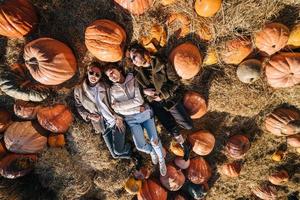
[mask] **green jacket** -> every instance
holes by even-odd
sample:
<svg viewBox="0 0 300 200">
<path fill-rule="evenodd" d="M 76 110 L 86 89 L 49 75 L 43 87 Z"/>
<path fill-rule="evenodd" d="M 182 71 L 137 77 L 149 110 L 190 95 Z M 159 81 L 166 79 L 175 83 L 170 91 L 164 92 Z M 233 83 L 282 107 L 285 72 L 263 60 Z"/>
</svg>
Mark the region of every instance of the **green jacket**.
<svg viewBox="0 0 300 200">
<path fill-rule="evenodd" d="M 143 89 L 149 88 L 153 88 L 157 91 L 160 98 L 163 99 L 162 103 L 166 108 L 170 108 L 177 104 L 177 103 L 181 98 L 181 94 L 177 91 L 180 87 L 180 77 L 176 73 L 172 66 L 164 63 L 160 60 L 158 58 L 154 57 L 151 62 L 151 66 L 147 68 L 139 67 L 134 68 L 136 72 L 135 77 L 137 81 Z M 145 97 L 151 102 L 153 99 L 148 96 Z"/>
</svg>

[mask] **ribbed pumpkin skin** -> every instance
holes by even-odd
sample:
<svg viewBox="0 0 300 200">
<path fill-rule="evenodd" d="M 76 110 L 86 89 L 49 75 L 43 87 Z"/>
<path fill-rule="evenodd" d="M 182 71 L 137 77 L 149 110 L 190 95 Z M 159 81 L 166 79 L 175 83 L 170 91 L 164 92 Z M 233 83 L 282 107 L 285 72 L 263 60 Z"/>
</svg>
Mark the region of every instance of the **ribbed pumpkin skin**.
<svg viewBox="0 0 300 200">
<path fill-rule="evenodd" d="M 235 177 L 239 176 L 241 170 L 241 166 L 240 164 L 236 162 L 231 162 L 233 163 L 228 163 L 221 166 L 220 171 L 223 175 L 230 177 Z"/>
<path fill-rule="evenodd" d="M 150 179 L 143 181 L 142 187 L 140 191 L 137 195 L 138 200 L 167 200 L 167 191 L 160 185 L 155 181 Z"/>
<path fill-rule="evenodd" d="M 36 118 L 37 112 L 40 107 L 36 104 L 31 102 L 21 101 L 19 100 L 15 102 L 14 107 L 14 111 L 15 115 L 19 117 L 19 118 L 26 119 L 30 119 L 28 120 L 34 119 Z"/>
<path fill-rule="evenodd" d="M 31 121 L 27 121 L 23 122 L 15 122 L 11 125 L 8 128 L 5 132 L 4 137 L 5 144 L 8 150 L 13 152 L 16 153 L 35 153 L 40 152 L 46 147 L 47 143 L 47 137 L 46 137 L 42 135 L 38 131 L 33 125 Z"/>
<path fill-rule="evenodd" d="M 198 93 L 193 91 L 190 91 L 186 92 L 183 99 L 183 103 L 186 110 L 190 115 L 192 119 L 197 119 L 202 117 L 207 111 L 207 106 L 206 102 L 204 98 L 201 94 Z"/>
<path fill-rule="evenodd" d="M 233 135 L 228 141 L 226 145 L 226 150 L 228 155 L 233 158 L 238 159 L 243 158 L 246 153 L 249 149 L 250 148 L 250 144 L 249 140 L 246 136 L 240 135 Z"/>
<path fill-rule="evenodd" d="M 17 154 L 11 153 L 7 155 L 0 161 L 0 173 L 3 177 L 11 179 L 15 179 L 16 178 L 21 177 L 29 173 L 33 168 L 32 164 L 37 161 L 37 156 L 34 154 Z M 14 168 L 13 165 L 17 162 L 22 160 L 27 160 L 30 164 L 30 165 L 20 169 L 12 169 Z"/>
<path fill-rule="evenodd" d="M 125 185 L 125 189 L 128 193 L 133 194 L 133 195 L 138 193 L 142 186 L 142 182 L 141 180 L 137 180 L 133 177 L 131 177 L 126 181 Z"/>
<path fill-rule="evenodd" d="M 166 176 L 160 176 L 160 181 L 162 185 L 170 191 L 178 191 L 183 185 L 185 181 L 185 177 L 181 170 L 177 170 L 174 166 L 170 165 L 167 165 L 167 172 Z"/>
<path fill-rule="evenodd" d="M 268 185 L 260 185 L 252 189 L 252 192 L 258 197 L 264 200 L 275 200 L 277 195 L 277 192 L 275 187 Z"/>
<path fill-rule="evenodd" d="M 191 159 L 189 168 L 187 170 L 187 176 L 189 180 L 193 183 L 197 184 L 201 184 L 205 182 L 211 177 L 212 173 L 212 171 L 208 163 L 201 157 L 196 157 L 198 158 Z"/>
<path fill-rule="evenodd" d="M 300 148 L 300 133 L 295 135 L 289 136 L 287 138 L 287 143 L 291 146 L 296 148 Z"/>
<path fill-rule="evenodd" d="M 189 17 L 186 14 L 182 13 L 171 13 L 168 17 L 166 23 L 168 27 L 172 27 L 174 24 L 179 23 L 180 25 L 177 30 L 176 30 L 174 34 L 175 34 L 177 38 L 184 37 L 190 32 L 190 27 L 191 21 Z"/>
<path fill-rule="evenodd" d="M 10 38 L 21 38 L 29 33 L 33 30 L 37 23 L 37 16 L 34 8 L 30 1 L 26 0 L 7 0 L 1 5 L 0 6 L 0 35 L 6 36 Z"/>
<path fill-rule="evenodd" d="M 57 85 L 62 83 L 68 80 L 74 76 L 77 70 L 77 64 L 76 59 L 72 51 L 68 46 L 61 42 L 57 40 L 50 38 L 40 38 L 27 44 L 24 49 L 24 56 L 25 64 L 30 73 L 35 80 L 45 85 Z"/>
<path fill-rule="evenodd" d="M 59 104 L 49 107 L 45 107 L 38 110 L 37 117 L 38 121 L 42 127 L 54 133 L 65 133 L 71 125 L 73 121 L 73 117 L 71 112 L 67 106 L 60 104 Z"/>
<path fill-rule="evenodd" d="M 187 169 L 190 165 L 190 160 L 189 158 L 186 162 L 183 158 L 179 157 L 176 157 L 174 161 L 175 165 L 181 169 Z"/>
<path fill-rule="evenodd" d="M 272 184 L 277 185 L 282 185 L 288 181 L 289 177 L 288 173 L 284 170 L 283 170 L 276 172 L 272 174 L 268 177 L 268 179 Z"/>
<path fill-rule="evenodd" d="M 202 16 L 203 17 L 211 17 L 215 15 L 219 10 L 221 6 L 222 2 L 222 0 L 196 0 L 195 5 L 195 9 L 198 15 Z"/>
<path fill-rule="evenodd" d="M 254 42 L 257 48 L 261 51 L 268 54 L 269 55 L 271 55 L 275 53 L 281 49 L 287 44 L 289 37 L 289 29 L 284 25 L 280 23 L 272 23 L 265 25 L 265 26 L 261 31 L 254 34 Z"/>
<path fill-rule="evenodd" d="M 116 3 L 126 10 L 132 14 L 136 15 L 140 15 L 147 11 L 152 5 L 153 4 L 153 0 L 114 0 L 115 2 Z"/>
<path fill-rule="evenodd" d="M 189 142 L 191 143 L 193 147 L 193 151 L 199 155 L 203 155 L 201 156 L 208 155 L 213 150 L 215 143 L 215 138 L 211 133 L 207 131 L 201 130 L 202 131 L 198 131 L 189 135 L 188 138 Z"/>
<path fill-rule="evenodd" d="M 236 65 L 240 63 L 247 57 L 248 57 L 253 50 L 252 44 L 249 38 L 235 38 L 235 39 L 229 40 L 225 42 L 224 47 L 220 53 L 221 59 L 227 64 L 234 64 Z"/>
<path fill-rule="evenodd" d="M 202 63 L 202 57 L 198 48 L 193 44 L 189 42 L 186 42 L 174 48 L 169 56 L 170 61 L 174 67 L 178 75 L 183 79 L 190 79 L 197 75 L 200 72 Z"/>
<path fill-rule="evenodd" d="M 7 128 L 11 123 L 11 114 L 7 111 L 4 109 L 0 109 L 0 133 L 6 130 Z"/>
<path fill-rule="evenodd" d="M 65 139 L 64 134 L 53 134 L 51 133 L 48 138 L 48 145 L 51 147 L 57 148 L 58 147 L 64 147 L 65 143 Z"/>
<path fill-rule="evenodd" d="M 291 87 L 300 83 L 300 53 L 280 53 L 271 57 L 271 58 L 267 64 L 266 62 L 265 70 L 267 81 L 269 85 L 275 88 L 282 88 Z"/>
<path fill-rule="evenodd" d="M 122 59 L 123 55 L 123 50 L 126 40 L 126 32 L 121 26 L 114 22 L 109 20 L 103 19 L 95 21 L 86 28 L 85 33 L 85 44 L 90 53 L 100 60 L 106 62 L 116 62 Z"/>
<path fill-rule="evenodd" d="M 294 120 L 300 120 L 300 112 L 299 114 L 296 110 L 289 108 L 278 108 L 273 111 L 266 117 L 265 122 L 265 126 L 266 130 L 273 134 L 277 136 L 284 136 L 296 134 L 298 132 L 293 131 L 291 131 L 293 130 L 288 128 L 290 122 Z"/>
</svg>

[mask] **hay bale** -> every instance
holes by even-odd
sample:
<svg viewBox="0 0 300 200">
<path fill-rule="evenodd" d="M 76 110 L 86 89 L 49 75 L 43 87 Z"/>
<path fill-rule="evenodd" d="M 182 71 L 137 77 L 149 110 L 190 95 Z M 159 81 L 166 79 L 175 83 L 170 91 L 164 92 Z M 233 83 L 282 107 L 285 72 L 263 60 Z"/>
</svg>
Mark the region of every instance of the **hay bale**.
<svg viewBox="0 0 300 200">
<path fill-rule="evenodd" d="M 64 149 L 59 149 L 49 148 L 47 151 L 43 152 L 41 156 L 36 164 L 34 173 L 38 176 L 40 181 L 43 186 L 52 189 L 57 195 L 58 199 L 78 199 L 84 195 L 88 193 L 92 186 L 92 181 L 88 174 L 82 166 L 76 165 L 74 161 L 71 158 L 69 153 Z"/>
</svg>

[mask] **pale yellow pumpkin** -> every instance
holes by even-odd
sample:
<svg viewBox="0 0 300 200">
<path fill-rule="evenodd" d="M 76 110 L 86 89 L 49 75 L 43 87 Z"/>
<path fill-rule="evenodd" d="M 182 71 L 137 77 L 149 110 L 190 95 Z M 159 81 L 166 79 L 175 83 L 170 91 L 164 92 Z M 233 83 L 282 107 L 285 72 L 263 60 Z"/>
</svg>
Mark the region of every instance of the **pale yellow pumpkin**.
<svg viewBox="0 0 300 200">
<path fill-rule="evenodd" d="M 205 57 L 204 56 L 204 60 L 203 64 L 206 66 L 209 65 L 213 65 L 218 63 L 218 56 L 216 50 L 213 48 L 209 48 L 207 51 L 207 53 Z"/>
<path fill-rule="evenodd" d="M 300 24 L 295 25 L 292 29 L 291 34 L 290 32 L 289 38 L 287 44 L 287 46 L 288 44 L 290 48 L 296 48 L 300 47 Z"/>
</svg>

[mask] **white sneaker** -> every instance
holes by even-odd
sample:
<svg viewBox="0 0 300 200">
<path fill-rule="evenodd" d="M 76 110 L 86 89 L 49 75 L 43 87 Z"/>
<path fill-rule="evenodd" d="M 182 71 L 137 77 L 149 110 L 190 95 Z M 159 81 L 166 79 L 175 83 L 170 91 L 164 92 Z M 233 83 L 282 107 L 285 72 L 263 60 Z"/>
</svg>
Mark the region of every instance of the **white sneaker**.
<svg viewBox="0 0 300 200">
<path fill-rule="evenodd" d="M 158 164 L 158 158 L 155 152 L 156 151 L 152 151 L 150 154 L 152 162 L 154 165 Z"/>
<path fill-rule="evenodd" d="M 167 172 L 167 170 L 166 165 L 164 160 L 160 160 L 162 161 L 159 161 L 159 168 L 161 176 L 165 176 Z"/>
</svg>

